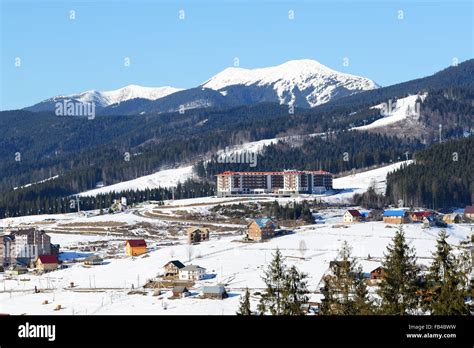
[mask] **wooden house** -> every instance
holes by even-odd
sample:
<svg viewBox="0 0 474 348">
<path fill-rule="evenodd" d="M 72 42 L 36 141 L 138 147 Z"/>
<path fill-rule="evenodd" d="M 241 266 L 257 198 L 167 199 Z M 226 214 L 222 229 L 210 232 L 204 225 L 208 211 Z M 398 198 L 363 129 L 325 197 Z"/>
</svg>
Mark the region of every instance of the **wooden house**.
<svg viewBox="0 0 474 348">
<path fill-rule="evenodd" d="M 258 218 L 249 223 L 247 227 L 247 239 L 255 241 L 261 241 L 269 238 L 273 238 L 275 236 L 275 232 L 277 227 L 275 223 L 269 218 Z"/>
<path fill-rule="evenodd" d="M 381 280 L 385 278 L 385 276 L 384 269 L 380 266 L 370 272 L 370 279 L 375 280 Z"/>
<path fill-rule="evenodd" d="M 84 260 L 84 264 L 87 265 L 100 265 L 103 263 L 103 259 L 100 256 L 96 255 L 91 255 Z"/>
<path fill-rule="evenodd" d="M 382 221 L 383 219 L 383 210 L 381 209 L 372 209 L 368 214 L 367 220 L 370 221 Z"/>
<path fill-rule="evenodd" d="M 58 267 L 59 262 L 56 256 L 52 255 L 42 255 L 37 258 L 37 259 L 35 263 L 35 268 L 40 271 L 45 272 L 56 270 Z"/>
<path fill-rule="evenodd" d="M 220 299 L 224 299 L 228 297 L 228 295 L 224 286 L 220 285 L 215 285 L 217 286 L 204 286 L 202 292 L 203 292 L 202 296 L 205 298 Z"/>
<path fill-rule="evenodd" d="M 166 277 L 178 277 L 179 275 L 179 270 L 185 267 L 185 265 L 178 260 L 172 260 L 163 266 L 163 275 Z"/>
<path fill-rule="evenodd" d="M 471 206 L 466 206 L 464 210 L 464 214 L 465 218 L 471 221 L 474 221 L 474 205 L 469 205 Z"/>
<path fill-rule="evenodd" d="M 139 239 L 137 240 L 127 240 L 126 243 L 126 255 L 129 256 L 136 256 L 144 254 L 147 252 L 147 245 L 144 239 Z"/>
<path fill-rule="evenodd" d="M 343 222 L 346 223 L 350 223 L 359 222 L 362 220 L 362 216 L 360 212 L 356 209 L 350 209 L 346 211 L 343 216 Z"/>
<path fill-rule="evenodd" d="M 205 272 L 205 268 L 195 265 L 189 265 L 179 269 L 179 279 L 182 280 L 191 281 L 200 280 L 204 278 L 206 273 Z"/>
<path fill-rule="evenodd" d="M 384 223 L 401 224 L 408 223 L 409 221 L 408 213 L 404 210 L 384 210 L 383 219 Z"/>
<path fill-rule="evenodd" d="M 208 228 L 189 227 L 186 231 L 187 236 L 188 244 L 198 243 L 202 241 L 206 241 L 209 240 L 209 228 Z"/>
<path fill-rule="evenodd" d="M 174 286 L 172 290 L 173 296 L 175 298 L 181 298 L 186 297 L 190 295 L 190 291 L 184 286 Z"/>
</svg>

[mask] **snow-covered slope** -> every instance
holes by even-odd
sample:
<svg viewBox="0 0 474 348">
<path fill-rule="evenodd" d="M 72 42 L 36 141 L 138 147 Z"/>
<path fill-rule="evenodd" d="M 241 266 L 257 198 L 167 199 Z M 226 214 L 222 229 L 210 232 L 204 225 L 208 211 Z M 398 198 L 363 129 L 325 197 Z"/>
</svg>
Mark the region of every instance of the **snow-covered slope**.
<svg viewBox="0 0 474 348">
<path fill-rule="evenodd" d="M 161 187 L 173 187 L 185 181 L 193 176 L 193 171 L 192 166 L 183 167 L 174 169 L 170 169 L 159 171 L 155 173 L 132 180 L 126 181 L 120 183 L 99 188 L 80 193 L 79 196 L 92 196 L 112 192 L 119 192 L 129 190 L 138 190 L 151 189 Z"/>
<path fill-rule="evenodd" d="M 384 117 L 375 121 L 370 124 L 363 126 L 353 128 L 359 130 L 364 130 L 377 128 L 386 126 L 403 120 L 409 117 L 418 117 L 420 112 L 420 108 L 417 104 L 417 100 L 419 99 L 423 102 L 426 97 L 427 93 L 417 95 L 411 95 L 407 97 L 396 100 L 396 102 L 378 104 L 378 105 L 371 107 L 373 108 L 380 109 L 382 114 Z"/>
<path fill-rule="evenodd" d="M 110 91 L 100 91 L 92 90 L 80 93 L 69 95 L 61 95 L 50 98 L 28 108 L 26 109 L 33 111 L 40 111 L 52 109 L 54 108 L 55 103 L 65 101 L 72 101 L 84 103 L 95 103 L 96 108 L 104 108 L 110 105 L 119 103 L 137 98 L 149 100 L 156 100 L 164 97 L 181 90 L 181 89 L 168 86 L 162 87 L 146 87 L 135 85 L 129 85 L 122 88 Z"/>
<path fill-rule="evenodd" d="M 252 94 L 259 94 L 257 89 L 261 90 L 259 95 L 263 101 L 273 101 L 271 97 L 283 104 L 292 104 L 298 106 L 314 106 L 325 103 L 334 98 L 353 94 L 362 91 L 374 89 L 379 87 L 376 83 L 366 78 L 338 72 L 327 67 L 314 60 L 305 59 L 289 61 L 278 66 L 255 69 L 248 69 L 233 67 L 224 70 L 203 83 L 203 87 L 216 90 L 225 95 L 237 94 L 236 87 L 244 88 L 248 91 L 251 86 L 254 90 Z"/>
</svg>

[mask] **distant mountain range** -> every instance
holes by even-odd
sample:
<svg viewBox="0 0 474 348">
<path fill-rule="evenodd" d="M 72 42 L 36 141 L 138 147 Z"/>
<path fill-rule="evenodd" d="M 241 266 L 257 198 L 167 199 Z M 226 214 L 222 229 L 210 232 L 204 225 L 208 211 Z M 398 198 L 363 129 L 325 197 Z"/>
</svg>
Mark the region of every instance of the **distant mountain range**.
<svg viewBox="0 0 474 348">
<path fill-rule="evenodd" d="M 66 96 L 58 96 L 50 98 L 25 109 L 29 111 L 53 111 L 57 102 L 68 101 L 79 103 L 95 103 L 96 109 L 99 114 L 116 115 L 125 115 L 169 112 L 206 107 L 227 107 L 249 105 L 265 102 L 274 102 L 297 107 L 310 108 L 344 97 L 364 91 L 375 89 L 379 87 L 375 82 L 366 78 L 334 71 L 314 60 L 305 59 L 289 61 L 279 66 L 255 69 L 247 69 L 235 67 L 228 68 L 207 80 L 198 87 L 184 90 L 172 87 L 162 87 L 154 88 L 131 85 L 113 91 L 101 92 L 93 90 Z"/>
</svg>

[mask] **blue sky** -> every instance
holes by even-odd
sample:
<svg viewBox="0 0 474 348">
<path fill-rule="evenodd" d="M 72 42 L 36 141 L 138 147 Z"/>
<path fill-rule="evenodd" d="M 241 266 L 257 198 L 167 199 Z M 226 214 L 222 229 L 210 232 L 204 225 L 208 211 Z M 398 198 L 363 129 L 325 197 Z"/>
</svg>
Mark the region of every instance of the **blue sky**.
<svg viewBox="0 0 474 348">
<path fill-rule="evenodd" d="M 0 110 L 24 107 L 58 94 L 69 94 L 92 89 L 110 90 L 133 84 L 156 87 L 167 85 L 184 88 L 194 87 L 225 68 L 232 65 L 234 57 L 239 57 L 241 67 L 252 68 L 277 65 L 289 60 L 307 58 L 317 60 L 333 69 L 367 77 L 384 86 L 428 75 L 449 66 L 455 57 L 461 62 L 473 57 L 473 29 L 474 13 L 472 1 L 441 0 L 431 1 L 345 1 L 341 0 L 313 1 L 167 1 L 125 0 L 121 1 L 1 0 L 1 67 Z M 185 20 L 179 20 L 179 10 L 185 10 Z M 130 58 L 130 67 L 123 67 L 126 56 Z M 21 58 L 21 67 L 14 66 L 16 57 Z M 288 18 L 288 10 L 294 10 L 294 20 Z M 71 9 L 75 11 L 76 20 L 69 19 Z M 349 66 L 343 66 L 344 57 L 349 57 Z M 403 11 L 403 19 L 398 19 L 399 10 Z"/>
</svg>

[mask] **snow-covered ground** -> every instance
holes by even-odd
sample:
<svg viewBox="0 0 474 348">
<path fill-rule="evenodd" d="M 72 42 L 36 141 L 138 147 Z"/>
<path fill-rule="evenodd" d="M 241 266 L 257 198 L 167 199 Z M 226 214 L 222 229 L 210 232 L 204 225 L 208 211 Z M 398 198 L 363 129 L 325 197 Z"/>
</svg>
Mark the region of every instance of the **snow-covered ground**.
<svg viewBox="0 0 474 348">
<path fill-rule="evenodd" d="M 145 176 L 140 177 L 136 179 L 123 182 L 87 191 L 79 194 L 79 196 L 93 196 L 106 193 L 140 189 L 142 190 L 147 189 L 151 189 L 161 187 L 173 187 L 193 177 L 193 171 L 192 166 L 187 166 L 174 169 L 167 169 Z"/>
<path fill-rule="evenodd" d="M 409 117 L 414 116 L 418 117 L 420 110 L 420 106 L 415 103 L 419 98 L 423 101 L 426 97 L 427 93 L 419 95 L 411 95 L 407 97 L 396 100 L 396 103 L 391 101 L 377 105 L 371 108 L 381 109 L 384 113 L 384 117 L 373 122 L 367 125 L 352 128 L 358 130 L 365 130 L 377 128 L 386 126 L 403 120 Z"/>
<path fill-rule="evenodd" d="M 262 290 L 264 286 L 261 276 L 277 247 L 282 251 L 287 265 L 294 265 L 309 275 L 309 283 L 312 297 L 318 298 L 318 284 L 331 261 L 336 257 L 336 251 L 344 240 L 348 241 L 366 273 L 380 265 L 383 254 L 395 231 L 395 226 L 388 228 L 381 222 L 359 223 L 336 228 L 340 223 L 344 210 L 334 209 L 323 212 L 327 224 L 300 227 L 292 234 L 275 238 L 267 242 L 251 244 L 237 242 L 241 235 L 223 236 L 212 235 L 211 240 L 192 247 L 192 258 L 188 262 L 188 246 L 183 243 L 176 245 L 159 247 L 149 253 L 147 257 L 122 257 L 106 259 L 103 265 L 85 268 L 81 263 L 72 264 L 70 268 L 56 271 L 40 276 L 30 274 L 20 276 L 16 279 L 6 280 L 0 274 L 0 312 L 14 314 L 229 314 L 234 314 L 238 306 L 239 297 L 247 287 L 253 292 Z M 207 269 L 208 278 L 198 282 L 191 291 L 193 295 L 189 298 L 172 300 L 170 290 L 159 296 L 152 296 L 152 291 L 142 295 L 127 295 L 132 288 L 136 289 L 161 272 L 161 267 L 172 258 L 187 263 L 197 264 Z M 405 225 L 406 236 L 409 242 L 416 250 L 420 263 L 428 264 L 435 245 L 437 229 L 423 230 L 420 224 Z M 224 283 L 230 295 L 229 299 L 221 300 L 199 299 L 201 286 Z M 471 235 L 469 226 L 460 224 L 448 227 L 449 242 L 456 246 Z M 52 243 L 60 242 L 67 246 L 79 241 L 96 240 L 90 237 L 75 238 L 52 234 Z M 307 248 L 303 254 L 299 248 L 301 239 L 305 241 Z M 34 286 L 46 290 L 38 294 L 33 293 Z M 58 311 L 52 310 L 58 303 L 65 309 Z M 68 287 L 72 281 L 75 285 L 75 290 Z M 43 305 L 43 300 L 48 300 L 49 304 Z"/>
</svg>

